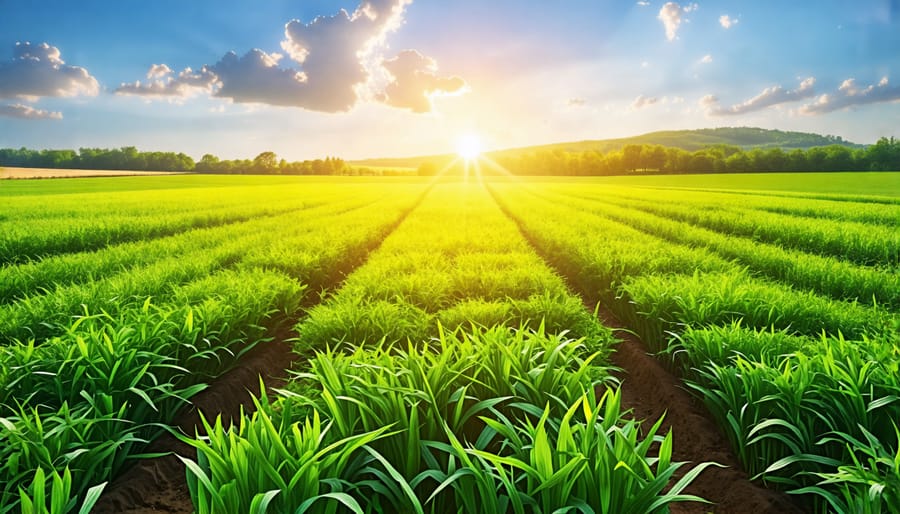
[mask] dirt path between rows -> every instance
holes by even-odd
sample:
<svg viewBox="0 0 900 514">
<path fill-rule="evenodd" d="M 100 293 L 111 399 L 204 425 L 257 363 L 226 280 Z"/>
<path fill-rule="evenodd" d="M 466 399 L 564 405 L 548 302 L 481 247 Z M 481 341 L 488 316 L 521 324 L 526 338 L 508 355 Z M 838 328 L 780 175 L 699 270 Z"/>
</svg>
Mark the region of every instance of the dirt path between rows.
<svg viewBox="0 0 900 514">
<path fill-rule="evenodd" d="M 714 461 L 727 467 L 707 467 L 684 492 L 708 499 L 712 504 L 694 502 L 673 504 L 670 508 L 671 514 L 803 514 L 803 510 L 796 506 L 788 495 L 774 491 L 751 481 L 742 468 L 728 441 L 720 431 L 704 406 L 685 390 L 680 379 L 647 351 L 646 347 L 617 317 L 610 309 L 601 303 L 597 311 L 600 321 L 606 326 L 613 329 L 621 341 L 610 357 L 611 363 L 622 370 L 617 376 L 621 380 L 622 402 L 624 407 L 632 410 L 634 418 L 654 421 L 664 415 L 663 431 L 673 430 L 673 461 L 696 463 Z M 595 294 L 584 290 L 555 265 L 559 260 L 541 250 L 541 246 L 530 237 L 522 221 L 512 214 L 500 200 L 496 192 L 489 187 L 489 191 L 500 208 L 517 226 L 520 233 L 539 256 L 565 280 L 571 289 L 581 296 L 587 308 L 593 311 L 597 299 Z M 686 470 L 683 466 L 677 477 L 683 475 Z"/>
<path fill-rule="evenodd" d="M 799 514 L 804 512 L 793 504 L 787 495 L 768 489 L 749 480 L 748 475 L 743 471 L 727 440 L 710 417 L 704 406 L 685 390 L 680 380 L 655 358 L 647 353 L 645 345 L 631 332 L 622 330 L 623 325 L 611 311 L 601 307 L 598 314 L 604 325 L 617 330 L 616 335 L 621 341 L 611 356 L 611 363 L 625 371 L 617 374 L 621 381 L 622 400 L 624 407 L 632 409 L 635 418 L 654 421 L 665 414 L 662 431 L 673 430 L 673 460 L 694 463 L 713 461 L 728 467 L 724 468 L 709 467 L 684 492 L 702 497 L 715 504 L 711 505 L 692 502 L 671 505 L 671 514 L 703 514 L 712 512 L 718 514 Z"/>
<path fill-rule="evenodd" d="M 109 485 L 92 512 L 98 514 L 126 513 L 135 514 L 166 513 L 190 514 L 194 511 L 185 478 L 185 467 L 175 454 L 196 459 L 196 451 L 173 436 L 166 435 L 153 442 L 146 452 L 172 452 L 163 457 L 138 461 L 132 468 Z M 263 378 L 267 388 L 283 386 L 296 354 L 292 352 L 290 345 L 279 339 L 258 347 L 238 362 L 236 367 L 214 381 L 208 388 L 192 398 L 192 407 L 178 416 L 172 424 L 186 434 L 194 434 L 195 427 L 201 426 L 199 412 L 220 414 L 224 422 L 238 418 L 242 406 L 247 414 L 255 410 L 251 396 L 259 396 L 259 377 Z"/>
<path fill-rule="evenodd" d="M 144 453 L 167 453 L 163 457 L 140 460 L 131 468 L 108 485 L 100 499 L 92 510 L 92 514 L 150 514 L 157 513 L 190 514 L 194 512 L 186 481 L 186 469 L 177 455 L 192 459 L 196 459 L 196 450 L 171 435 L 165 435 L 152 442 Z M 259 346 L 238 361 L 232 370 L 212 381 L 209 387 L 191 399 L 192 405 L 177 416 L 171 425 L 184 434 L 193 435 L 201 424 L 199 412 L 203 412 L 210 422 L 219 414 L 225 423 L 238 418 L 242 409 L 246 415 L 256 410 L 252 399 L 260 394 L 259 382 L 261 377 L 268 389 L 279 388 L 286 384 L 291 369 L 300 357 L 285 340 L 293 334 L 284 330 L 273 341 Z M 417 200 L 390 225 L 380 240 L 359 260 L 334 269 L 331 276 L 318 285 L 333 284 L 334 289 L 323 289 L 324 292 L 340 290 L 347 276 L 363 264 L 424 200 L 435 184 L 431 184 L 422 192 Z M 304 307 L 309 308 L 326 297 L 310 295 Z"/>
</svg>

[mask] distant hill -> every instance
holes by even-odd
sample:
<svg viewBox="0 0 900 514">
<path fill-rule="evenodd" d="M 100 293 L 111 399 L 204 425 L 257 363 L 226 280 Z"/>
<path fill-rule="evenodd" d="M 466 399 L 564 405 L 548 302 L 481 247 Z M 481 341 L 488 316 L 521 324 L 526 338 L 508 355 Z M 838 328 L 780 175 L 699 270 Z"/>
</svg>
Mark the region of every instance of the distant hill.
<svg viewBox="0 0 900 514">
<path fill-rule="evenodd" d="M 855 148 L 861 148 L 866 146 L 846 141 L 838 136 L 827 136 L 818 134 L 747 127 L 728 127 L 691 130 L 656 131 L 632 137 L 559 143 L 501 150 L 486 153 L 492 156 L 500 156 L 514 153 L 547 150 L 560 150 L 568 152 L 598 151 L 603 152 L 616 151 L 629 144 L 655 144 L 692 151 L 715 145 L 732 145 L 746 149 L 779 147 L 786 150 L 811 148 L 820 146 L 839 145 Z M 444 162 L 456 156 L 449 154 L 442 155 L 422 156 L 403 158 L 381 158 L 351 161 L 352 165 L 376 167 L 415 168 L 425 161 Z"/>
</svg>

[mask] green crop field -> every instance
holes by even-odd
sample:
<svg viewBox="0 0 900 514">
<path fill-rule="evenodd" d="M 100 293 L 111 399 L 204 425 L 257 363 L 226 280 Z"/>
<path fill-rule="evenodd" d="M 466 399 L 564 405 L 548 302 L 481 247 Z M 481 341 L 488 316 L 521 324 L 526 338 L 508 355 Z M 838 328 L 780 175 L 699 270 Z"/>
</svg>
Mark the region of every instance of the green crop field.
<svg viewBox="0 0 900 514">
<path fill-rule="evenodd" d="M 176 432 L 183 473 L 175 479 L 190 505 L 167 505 L 171 512 L 226 513 L 625 513 L 722 512 L 696 485 L 720 468 L 714 457 L 679 463 L 679 419 L 641 418 L 641 401 L 624 393 L 639 370 L 614 366 L 620 334 L 602 320 L 614 315 L 703 406 L 742 468 L 765 487 L 788 495 L 798 512 L 900 513 L 900 173 L 822 173 L 653 177 L 454 180 L 404 177 L 169 176 L 0 182 L 0 513 L 101 512 L 131 509 L 106 501 L 136 464 L 166 458 L 155 443 Z M 287 380 L 267 389 L 234 419 L 204 411 L 196 433 L 175 430 L 176 418 L 253 356 L 264 355 L 277 344 L 291 344 L 293 362 L 267 372 Z M 267 378 L 252 376 L 248 389 Z"/>
</svg>

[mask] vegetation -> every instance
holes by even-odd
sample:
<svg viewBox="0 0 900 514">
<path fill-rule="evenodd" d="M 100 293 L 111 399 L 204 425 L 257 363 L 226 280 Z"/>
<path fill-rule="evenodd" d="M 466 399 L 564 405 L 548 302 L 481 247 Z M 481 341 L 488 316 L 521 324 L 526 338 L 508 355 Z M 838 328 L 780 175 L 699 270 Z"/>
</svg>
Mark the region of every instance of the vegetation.
<svg viewBox="0 0 900 514">
<path fill-rule="evenodd" d="M 840 136 L 835 136 L 747 127 L 723 127 L 707 129 L 659 131 L 623 138 L 567 142 L 502 150 L 488 153 L 491 158 L 510 157 L 531 153 L 561 153 L 579 154 L 594 152 L 604 154 L 621 150 L 627 145 L 663 146 L 692 152 L 710 147 L 731 146 L 745 150 L 779 148 L 785 150 L 802 149 L 840 145 L 854 150 L 865 146 L 843 140 Z M 436 155 L 404 158 L 385 158 L 356 161 L 352 163 L 362 166 L 380 166 L 417 168 L 425 162 L 445 163 L 453 159 L 453 155 Z"/>
<path fill-rule="evenodd" d="M 412 171 L 399 168 L 386 168 L 350 166 L 341 159 L 334 157 L 294 162 L 288 162 L 278 158 L 274 152 L 268 151 L 261 153 L 251 160 L 221 160 L 213 154 L 206 154 L 197 162 L 183 153 L 167 152 L 140 152 L 134 147 L 124 147 L 117 149 L 104 149 L 82 148 L 78 150 L 60 150 L 0 149 L 0 165 L 16 167 L 36 168 L 188 172 L 230 174 L 325 175 L 408 175 Z"/>
<path fill-rule="evenodd" d="M 821 512 L 890 512 L 898 491 L 893 475 L 899 443 L 894 426 L 900 414 L 897 349 L 898 307 L 892 293 L 885 295 L 870 288 L 890 287 L 896 275 L 898 242 L 892 237 L 869 245 L 881 257 L 862 258 L 852 250 L 858 237 L 879 237 L 878 222 L 860 226 L 856 220 L 813 221 L 801 212 L 773 214 L 762 197 L 726 202 L 722 196 L 676 191 L 615 188 L 587 190 L 581 185 L 544 183 L 541 189 L 506 182 L 491 186 L 497 199 L 535 245 L 588 296 L 603 300 L 653 347 L 673 360 L 727 433 L 746 468 L 769 483 L 805 497 L 810 507 Z M 850 218 L 858 217 L 865 207 L 844 200 Z M 821 244 L 830 232 L 845 245 L 840 249 Z M 890 219 L 900 213 L 900 206 L 892 205 L 881 212 Z"/>
<path fill-rule="evenodd" d="M 604 153 L 597 151 L 568 152 L 559 149 L 549 150 L 506 152 L 494 156 L 497 163 L 516 175 L 587 175 L 723 173 L 769 172 L 866 171 L 887 171 L 900 169 L 900 140 L 882 138 L 877 143 L 866 148 L 853 149 L 843 145 L 834 145 L 786 151 L 780 147 L 746 150 L 738 146 L 726 145 L 711 146 L 692 151 L 658 145 L 628 144 L 622 148 Z"/>
<path fill-rule="evenodd" d="M 690 131 L 657 132 L 626 139 L 557 144 L 492 152 L 488 154 L 491 159 L 515 175 L 561 175 L 594 176 L 644 174 L 679 174 L 702 173 L 883 171 L 900 170 L 900 140 L 884 138 L 866 147 L 845 142 L 840 137 L 750 128 L 721 128 Z M 452 155 L 396 159 L 377 159 L 348 163 L 337 157 L 289 162 L 270 151 L 262 152 L 253 159 L 222 160 L 213 154 L 204 154 L 198 162 L 183 153 L 163 152 L 140 152 L 133 146 L 117 149 L 100 149 L 58 150 L 0 149 L 0 165 L 21 167 L 161 171 L 191 171 L 199 173 L 293 175 L 434 175 L 440 170 L 449 168 L 451 173 L 463 174 L 462 164 Z M 497 173 L 496 168 L 485 167 L 484 173 Z"/>
<path fill-rule="evenodd" d="M 697 466 L 676 482 L 672 476 L 683 465 L 671 462 L 672 435 L 659 433 L 661 420 L 648 428 L 629 418 L 603 364 L 612 337 L 538 258 L 480 185 L 437 185 L 424 201 L 329 301 L 312 309 L 308 318 L 298 325 L 297 351 L 313 354 L 308 366 L 275 403 L 260 403 L 260 410 L 228 431 L 217 421 L 206 426 L 210 440 L 188 440 L 199 450 L 197 463 L 188 463 L 192 495 L 198 512 L 243 511 L 265 502 L 275 511 L 331 512 L 341 505 L 349 512 L 554 512 L 573 509 L 585 512 L 664 512 L 672 502 L 700 499 L 680 493 L 707 465 Z"/>
<path fill-rule="evenodd" d="M 198 230 L 185 225 L 179 233 L 146 242 L 118 244 L 113 240 L 96 252 L 85 252 L 77 245 L 59 249 L 66 254 L 20 264 L 8 263 L 2 270 L 15 283 L 3 307 L 0 354 L 0 455 L 3 459 L 0 475 L 2 513 L 46 501 L 59 513 L 81 506 L 85 511 L 102 485 L 125 469 L 197 393 L 255 346 L 264 344 L 296 318 L 307 291 L 332 286 L 344 270 L 354 266 L 414 204 L 422 186 L 396 186 L 401 196 L 385 200 L 383 191 L 360 190 L 356 197 L 328 197 L 328 186 L 320 188 L 320 200 L 306 203 L 297 189 L 271 188 L 263 193 L 276 204 L 283 200 L 285 214 L 256 213 L 251 219 Z M 96 202 L 80 212 L 87 219 L 103 214 L 126 228 L 130 219 L 114 217 L 134 200 L 148 200 L 137 194 Z M 241 189 L 205 191 L 209 200 L 239 207 L 247 192 Z M 62 201 L 49 208 L 60 214 L 82 204 Z M 83 219 L 60 216 L 55 222 L 77 227 Z M 175 201 L 185 210 L 198 199 L 192 194 Z M 22 213 L 17 221 L 25 226 L 39 222 Z M 15 211 L 4 214 L 16 220 Z"/>
<path fill-rule="evenodd" d="M 810 511 L 884 513 L 897 511 L 900 402 L 900 281 L 899 200 L 885 195 L 862 195 L 875 186 L 860 183 L 837 194 L 808 185 L 805 192 L 700 191 L 704 185 L 721 186 L 715 177 L 692 178 L 691 189 L 672 189 L 650 176 L 627 180 L 658 187 L 625 187 L 626 179 L 457 180 L 287 177 L 218 177 L 194 175 L 112 180 L 18 183 L 0 191 L 0 484 L 0 512 L 88 512 L 107 483 L 136 461 L 198 393 L 242 359 L 277 338 L 290 338 L 301 362 L 287 386 L 254 399 L 258 409 L 229 423 L 208 412 L 199 434 L 181 436 L 197 453 L 184 461 L 196 512 L 661 512 L 674 502 L 701 500 L 683 491 L 711 463 L 681 464 L 670 460 L 678 435 L 661 429 L 662 420 L 638 420 L 625 408 L 608 360 L 616 341 L 584 304 L 606 306 L 680 374 L 723 430 L 750 475 L 797 496 Z M 785 189 L 802 189 L 796 176 L 787 176 Z M 888 174 L 860 174 L 882 185 Z"/>
</svg>

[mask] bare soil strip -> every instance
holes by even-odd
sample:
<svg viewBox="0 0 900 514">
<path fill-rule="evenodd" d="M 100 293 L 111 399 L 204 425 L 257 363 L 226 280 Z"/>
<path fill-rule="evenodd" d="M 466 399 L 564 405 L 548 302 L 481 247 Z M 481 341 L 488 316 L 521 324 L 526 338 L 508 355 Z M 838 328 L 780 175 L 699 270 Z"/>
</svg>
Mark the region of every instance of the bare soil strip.
<svg viewBox="0 0 900 514">
<path fill-rule="evenodd" d="M 170 453 L 163 457 L 138 461 L 134 466 L 108 486 L 92 513 L 130 513 L 134 514 L 165 513 L 190 514 L 194 510 L 186 483 L 185 467 L 176 455 L 194 459 L 197 452 L 171 435 L 166 435 L 153 442 L 146 451 L 150 453 Z M 280 339 L 261 344 L 238 362 L 236 367 L 212 383 L 208 388 L 192 398 L 192 408 L 180 414 L 172 424 L 185 434 L 194 435 L 196 426 L 201 426 L 199 412 L 214 420 L 216 415 L 221 415 L 224 422 L 238 418 L 242 407 L 247 414 L 255 410 L 250 396 L 259 396 L 259 378 L 262 377 L 267 388 L 283 386 L 296 355 L 289 344 Z"/>
<path fill-rule="evenodd" d="M 293 324 L 289 323 L 284 331 L 273 341 L 259 345 L 237 362 L 233 369 L 210 383 L 209 387 L 191 399 L 192 405 L 171 422 L 174 428 L 187 435 L 194 435 L 200 426 L 200 411 L 211 423 L 219 414 L 225 423 L 238 418 L 242 409 L 248 415 L 256 409 L 252 399 L 260 395 L 260 377 L 270 390 L 284 386 L 289 376 L 289 371 L 302 356 L 294 352 L 286 339 L 291 336 L 290 328 Z M 196 459 L 196 452 L 176 437 L 168 434 L 151 443 L 144 453 L 167 453 L 163 457 L 140 460 L 130 469 L 110 483 L 91 514 L 111 514 L 115 513 L 144 514 L 159 513 L 190 514 L 194 511 L 186 481 L 186 470 L 178 455 L 192 459 Z M 334 270 L 328 282 L 336 285 L 335 290 L 339 289 L 346 277 L 365 262 L 422 202 L 431 190 L 433 184 L 424 190 L 414 204 L 389 226 L 382 239 L 370 248 L 362 259 Z M 307 294 L 306 308 L 325 300 L 324 295 Z"/>
<path fill-rule="evenodd" d="M 623 326 L 611 311 L 601 306 L 599 317 L 606 326 L 618 330 L 616 336 L 622 340 L 611 356 L 612 364 L 625 371 L 618 375 L 622 383 L 622 400 L 624 407 L 632 409 L 635 417 L 654 421 L 664 415 L 663 431 L 673 430 L 673 460 L 695 463 L 713 461 L 728 466 L 724 468 L 711 467 L 704 471 L 685 492 L 711 500 L 715 505 L 695 503 L 674 504 L 671 508 L 671 514 L 700 514 L 712 512 L 722 514 L 787 514 L 804 512 L 793 504 L 790 497 L 752 482 L 741 467 L 728 442 L 709 415 L 704 406 L 686 391 L 677 377 L 671 373 L 655 358 L 647 353 L 645 345 L 630 332 L 622 330 Z"/>
<path fill-rule="evenodd" d="M 632 410 L 635 418 L 653 421 L 664 415 L 663 431 L 673 429 L 673 460 L 694 463 L 714 461 L 727 467 L 711 467 L 701 473 L 685 492 L 707 499 L 714 504 L 690 503 L 673 504 L 670 508 L 671 514 L 799 514 L 803 512 L 788 495 L 774 491 L 751 481 L 742 468 L 730 445 L 704 406 L 685 390 L 679 377 L 670 372 L 659 360 L 649 354 L 644 343 L 623 325 L 609 308 L 601 304 L 598 310 L 598 317 L 604 325 L 615 330 L 618 338 L 622 340 L 610 357 L 611 363 L 623 371 L 617 376 L 621 380 L 622 400 L 623 406 Z M 521 234 L 541 257 L 566 280 L 571 289 L 581 295 L 587 308 L 593 309 L 596 302 L 596 294 L 583 290 L 553 264 L 556 260 L 542 251 L 529 236 L 519 220 L 497 202 L 503 212 L 515 222 Z M 488 188 L 496 200 L 496 192 Z"/>
</svg>

